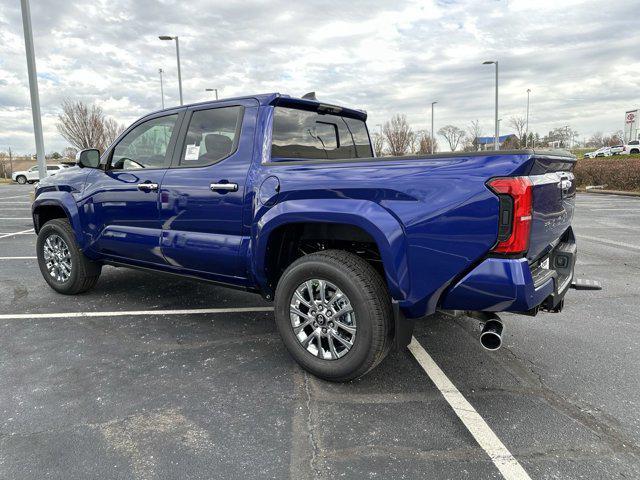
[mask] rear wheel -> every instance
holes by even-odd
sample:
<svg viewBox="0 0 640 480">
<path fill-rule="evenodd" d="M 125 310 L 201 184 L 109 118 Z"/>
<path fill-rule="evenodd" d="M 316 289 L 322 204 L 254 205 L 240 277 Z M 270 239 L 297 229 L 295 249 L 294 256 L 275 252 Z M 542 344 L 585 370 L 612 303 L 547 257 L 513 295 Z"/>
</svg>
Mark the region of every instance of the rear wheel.
<svg viewBox="0 0 640 480">
<path fill-rule="evenodd" d="M 22 185 L 26 184 L 27 180 L 27 178 L 25 176 L 21 175 L 16 178 L 17 183 Z"/>
<path fill-rule="evenodd" d="M 303 368 L 317 376 L 332 381 L 348 381 L 364 375 L 382 361 L 390 349 L 392 341 L 392 314 L 391 303 L 384 281 L 372 266 L 355 254 L 338 250 L 327 250 L 302 257 L 289 266 L 282 276 L 278 284 L 275 297 L 276 322 L 285 346 L 294 358 Z"/>
<path fill-rule="evenodd" d="M 640 153 L 640 150 L 636 149 L 632 149 L 630 152 L 630 154 L 636 154 Z"/>
<path fill-rule="evenodd" d="M 46 282 L 56 291 L 63 294 L 77 294 L 89 290 L 95 286 L 101 272 L 101 265 L 88 259 L 80 250 L 75 240 L 74 233 L 67 219 L 53 219 L 46 223 L 39 232 L 37 242 L 37 254 L 39 267 Z"/>
</svg>

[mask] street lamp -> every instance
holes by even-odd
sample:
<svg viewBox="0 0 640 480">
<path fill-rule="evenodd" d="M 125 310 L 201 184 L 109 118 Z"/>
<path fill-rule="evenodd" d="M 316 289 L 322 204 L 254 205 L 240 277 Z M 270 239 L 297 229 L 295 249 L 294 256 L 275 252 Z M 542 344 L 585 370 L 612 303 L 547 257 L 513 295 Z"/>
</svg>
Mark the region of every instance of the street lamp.
<svg viewBox="0 0 640 480">
<path fill-rule="evenodd" d="M 483 62 L 483 65 L 495 64 L 495 131 L 494 146 L 495 150 L 499 150 L 499 136 L 498 132 L 499 128 L 498 123 L 498 60 L 494 61 L 487 61 Z"/>
<path fill-rule="evenodd" d="M 218 89 L 216 88 L 206 88 L 205 91 L 210 92 L 215 92 L 215 99 L 218 100 Z"/>
<path fill-rule="evenodd" d="M 182 90 L 181 73 L 180 62 L 179 43 L 178 36 L 161 35 L 161 36 L 157 37 L 161 40 L 175 40 L 176 47 L 177 63 L 178 76 L 179 90 L 180 105 L 183 106 L 183 95 Z"/>
<path fill-rule="evenodd" d="M 431 154 L 434 154 L 434 145 L 435 141 L 434 136 L 434 105 L 438 103 L 439 102 L 435 101 L 431 103 L 431 141 L 430 139 L 431 146 Z"/>
<path fill-rule="evenodd" d="M 529 113 L 530 99 L 530 95 L 531 89 L 527 89 L 527 101 L 526 120 L 525 141 L 525 148 L 529 147 L 528 146 L 528 142 L 529 122 Z"/>
<path fill-rule="evenodd" d="M 44 179 L 47 175 L 44 147 L 42 126 L 36 68 L 33 39 L 30 9 L 28 0 L 21 0 L 21 8 L 23 23 L 27 64 L 33 122 L 34 126 L 34 130 L 39 179 Z"/>
<path fill-rule="evenodd" d="M 162 109 L 164 109 L 164 102 L 163 83 L 163 71 L 161 67 L 158 71 L 159 71 L 160 80 L 161 94 Z"/>
</svg>

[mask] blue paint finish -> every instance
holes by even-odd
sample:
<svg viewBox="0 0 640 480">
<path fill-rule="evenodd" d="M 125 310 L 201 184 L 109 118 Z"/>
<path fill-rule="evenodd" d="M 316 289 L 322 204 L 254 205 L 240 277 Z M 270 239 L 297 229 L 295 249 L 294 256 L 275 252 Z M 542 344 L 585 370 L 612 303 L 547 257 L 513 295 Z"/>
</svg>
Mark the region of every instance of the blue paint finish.
<svg viewBox="0 0 640 480">
<path fill-rule="evenodd" d="M 93 169 L 88 177 L 79 210 L 84 230 L 91 244 L 91 248 L 96 254 L 121 259 L 131 259 L 160 264 L 166 263 L 160 251 L 160 241 L 161 223 L 159 213 L 158 191 L 140 191 L 137 184 L 148 183 L 161 184 L 167 169 L 157 169 L 118 170 L 106 171 Z"/>
<path fill-rule="evenodd" d="M 237 150 L 230 156 L 210 166 L 169 169 L 162 182 L 160 193 L 160 214 L 162 226 L 161 249 L 167 263 L 192 273 L 207 272 L 214 274 L 220 281 L 237 284 L 246 284 L 247 271 L 239 256 L 243 240 L 251 231 L 243 226 L 242 215 L 248 198 L 246 178 L 252 161 L 256 119 L 258 109 L 254 102 L 245 101 L 240 103 L 245 107 L 244 116 Z M 238 191 L 212 191 L 209 186 L 213 183 L 236 183 Z M 181 149 L 177 149 L 177 157 L 181 156 Z M 224 102 L 230 104 L 237 105 L 237 102 Z"/>
<path fill-rule="evenodd" d="M 505 311 L 522 312 L 530 310 L 543 302 L 554 290 L 554 279 L 551 278 L 536 289 L 532 277 L 528 262 L 524 258 L 512 259 L 488 258 L 475 268 L 449 290 L 443 297 L 441 306 L 445 309 L 462 309 L 476 311 L 487 311 L 496 312 Z"/>
<path fill-rule="evenodd" d="M 534 260 L 569 227 L 572 218 L 575 187 L 559 189 L 559 178 L 531 171 L 539 169 L 555 172 L 568 157 L 549 158 L 527 151 L 514 153 L 496 152 L 374 159 L 289 161 L 271 158 L 271 135 L 274 106 L 312 108 L 317 102 L 271 94 L 205 103 L 151 114 L 137 122 L 170 112 L 179 114 L 177 147 L 169 153 L 172 166 L 177 167 L 190 110 L 229 105 L 243 105 L 244 115 L 237 150 L 224 160 L 205 167 L 143 169 L 130 171 L 74 169 L 40 183 L 34 209 L 46 202 L 62 206 L 69 217 L 81 247 L 94 258 L 198 277 L 273 295 L 266 274 L 269 238 L 279 228 L 290 224 L 324 222 L 359 227 L 374 240 L 380 252 L 389 291 L 407 317 L 413 318 L 434 312 L 438 308 L 497 311 L 525 311 L 541 303 L 553 290 L 553 280 L 535 290 L 527 260 Z M 494 176 L 530 176 L 539 180 L 535 183 L 533 220 L 528 258 L 486 258 L 497 239 L 498 198 L 485 185 Z M 210 191 L 210 183 L 237 183 L 238 191 Z M 159 183 L 159 192 L 141 192 L 136 185 L 146 182 Z M 352 109 L 342 109 L 342 114 L 363 120 L 367 113 Z"/>
</svg>

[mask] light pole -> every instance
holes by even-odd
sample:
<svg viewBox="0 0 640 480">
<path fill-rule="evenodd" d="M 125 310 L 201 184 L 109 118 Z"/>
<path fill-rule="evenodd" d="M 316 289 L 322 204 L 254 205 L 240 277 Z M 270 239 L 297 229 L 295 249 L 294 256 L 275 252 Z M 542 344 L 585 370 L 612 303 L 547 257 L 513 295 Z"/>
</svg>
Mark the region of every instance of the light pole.
<svg viewBox="0 0 640 480">
<path fill-rule="evenodd" d="M 495 150 L 499 150 L 499 136 L 498 129 L 499 131 L 498 120 L 498 60 L 494 61 L 486 61 L 482 63 L 485 65 L 495 64 L 495 131 L 494 146 Z"/>
<path fill-rule="evenodd" d="M 206 88 L 205 91 L 210 92 L 215 92 L 215 99 L 218 100 L 218 89 L 216 88 Z"/>
<path fill-rule="evenodd" d="M 39 177 L 40 181 L 47 176 L 42 127 L 36 68 L 31 21 L 29 4 L 28 0 L 21 0 L 21 5 L 25 42 L 29 83 L 30 87 L 30 94 L 36 149 Z"/>
<path fill-rule="evenodd" d="M 162 109 L 164 109 L 164 102 L 163 83 L 163 71 L 161 67 L 158 71 L 159 71 L 160 80 L 161 94 Z"/>
<path fill-rule="evenodd" d="M 183 106 L 183 97 L 182 88 L 181 75 L 180 60 L 179 45 L 179 41 L 178 36 L 173 36 L 163 35 L 158 37 L 161 40 L 175 40 L 176 47 L 177 65 L 178 77 L 179 89 L 179 93 L 180 105 Z"/>
<path fill-rule="evenodd" d="M 531 89 L 527 89 L 527 99 L 526 120 L 525 141 L 525 148 L 529 147 L 528 146 L 528 142 L 529 122 L 529 113 L 530 99 L 530 95 Z"/>
<path fill-rule="evenodd" d="M 438 103 L 439 102 L 435 101 L 431 103 L 431 141 L 430 139 L 431 147 L 431 154 L 434 154 L 434 146 L 435 142 L 434 133 L 434 105 Z"/>
</svg>

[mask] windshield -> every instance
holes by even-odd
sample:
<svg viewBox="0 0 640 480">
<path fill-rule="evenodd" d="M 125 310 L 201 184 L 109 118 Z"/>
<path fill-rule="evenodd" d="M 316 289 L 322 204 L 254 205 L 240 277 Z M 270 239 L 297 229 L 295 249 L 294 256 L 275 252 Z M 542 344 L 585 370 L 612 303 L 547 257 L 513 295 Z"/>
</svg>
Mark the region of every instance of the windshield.
<svg viewBox="0 0 640 480">
<path fill-rule="evenodd" d="M 321 114 L 317 112 L 276 106 L 273 123 L 272 159 L 343 159 L 372 157 L 373 155 L 365 122 L 357 119 L 328 114 Z"/>
</svg>

